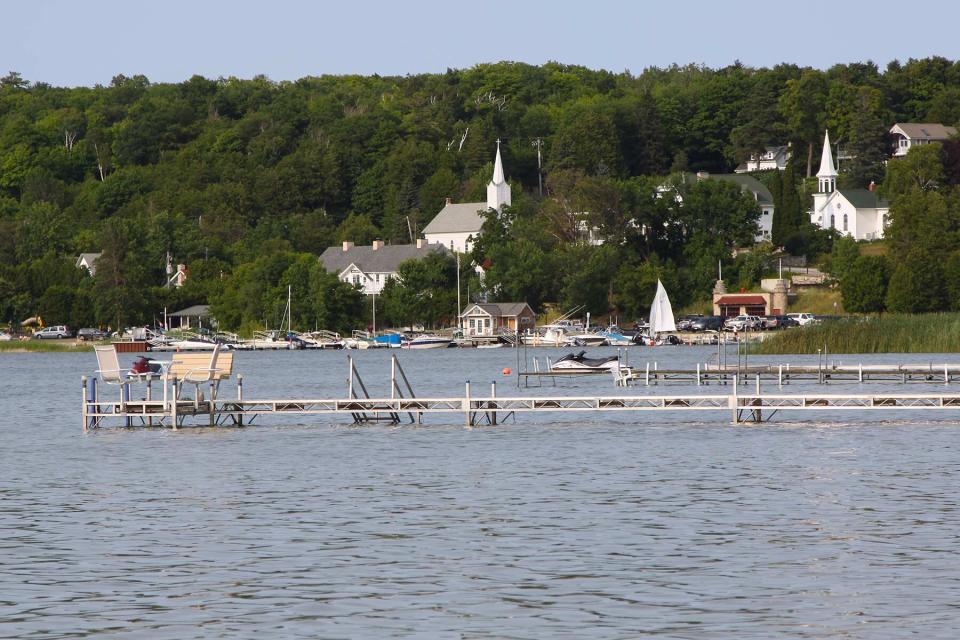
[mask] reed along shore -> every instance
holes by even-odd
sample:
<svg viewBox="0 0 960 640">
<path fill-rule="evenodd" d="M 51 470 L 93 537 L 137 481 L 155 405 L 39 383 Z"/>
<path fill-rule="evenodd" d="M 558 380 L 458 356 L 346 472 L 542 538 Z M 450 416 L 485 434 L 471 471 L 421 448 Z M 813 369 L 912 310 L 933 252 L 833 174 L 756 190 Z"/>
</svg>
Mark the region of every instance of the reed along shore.
<svg viewBox="0 0 960 640">
<path fill-rule="evenodd" d="M 773 355 L 786 354 L 814 354 L 823 349 L 830 353 L 960 353 L 960 313 L 931 313 L 927 314 L 885 314 L 881 316 L 855 316 L 783 331 L 756 346 L 756 353 Z"/>
</svg>

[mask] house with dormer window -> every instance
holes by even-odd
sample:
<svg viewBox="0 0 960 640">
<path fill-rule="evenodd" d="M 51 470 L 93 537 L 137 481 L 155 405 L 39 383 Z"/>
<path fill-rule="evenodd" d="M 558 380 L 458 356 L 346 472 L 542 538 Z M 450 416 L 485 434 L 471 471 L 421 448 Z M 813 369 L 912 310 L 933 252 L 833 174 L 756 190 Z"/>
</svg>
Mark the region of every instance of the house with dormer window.
<svg viewBox="0 0 960 640">
<path fill-rule="evenodd" d="M 890 134 L 893 141 L 893 157 L 900 157 L 905 156 L 911 147 L 938 142 L 943 142 L 958 134 L 955 127 L 947 126 L 937 123 L 895 123 L 890 130 Z"/>
<path fill-rule="evenodd" d="M 324 267 L 328 272 L 336 274 L 341 281 L 357 286 L 367 295 L 380 294 L 388 280 L 396 276 L 400 264 L 407 260 L 424 258 L 434 252 L 447 253 L 446 247 L 438 244 L 429 244 L 426 240 L 420 239 L 415 244 L 405 245 L 385 245 L 383 241 L 377 239 L 371 246 L 357 246 L 350 242 L 343 242 L 341 246 L 328 247 L 319 258 Z"/>
<path fill-rule="evenodd" d="M 779 146 L 768 146 L 762 154 L 751 154 L 750 158 L 736 167 L 735 173 L 745 173 L 757 171 L 776 170 L 784 171 L 790 158 L 790 151 L 789 147 L 785 145 Z"/>
</svg>

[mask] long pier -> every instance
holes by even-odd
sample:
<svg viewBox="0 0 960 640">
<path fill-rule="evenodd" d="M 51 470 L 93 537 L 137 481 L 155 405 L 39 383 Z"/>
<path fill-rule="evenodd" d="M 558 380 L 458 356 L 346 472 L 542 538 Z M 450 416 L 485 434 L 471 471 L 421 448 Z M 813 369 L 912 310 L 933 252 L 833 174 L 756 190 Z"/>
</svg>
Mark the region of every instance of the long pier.
<svg viewBox="0 0 960 640">
<path fill-rule="evenodd" d="M 121 383 L 117 397 L 102 398 L 98 378 L 82 377 L 82 417 L 84 431 L 116 422 L 125 427 L 144 426 L 178 428 L 187 424 L 213 426 L 250 425 L 262 416 L 325 416 L 349 418 L 353 424 L 421 422 L 426 415 L 462 415 L 464 426 L 495 425 L 523 413 L 642 412 L 727 412 L 732 423 L 767 421 L 781 411 L 801 412 L 816 411 L 882 410 L 887 411 L 916 410 L 960 412 L 960 393 L 892 393 L 830 394 L 813 391 L 764 393 L 762 382 L 774 375 L 783 384 L 783 367 L 751 367 L 753 393 L 743 393 L 740 386 L 748 380 L 743 371 L 718 367 L 693 370 L 638 370 L 621 367 L 618 378 L 626 387 L 631 380 L 655 375 L 654 381 L 688 380 L 694 375 L 698 385 L 710 379 L 729 382 L 729 393 L 717 394 L 690 393 L 671 395 L 622 394 L 596 395 L 499 396 L 496 381 L 490 383 L 488 395 L 474 395 L 470 381 L 465 382 L 462 395 L 442 397 L 417 397 L 397 357 L 391 357 L 389 397 L 371 397 L 353 359 L 348 357 L 347 395 L 341 398 L 251 399 L 244 397 L 244 376 L 238 375 L 234 398 L 218 397 L 219 382 L 209 382 L 208 392 L 196 384 L 193 398 L 182 397 L 183 380 L 160 378 L 164 393 L 155 399 L 151 379 L 143 388 L 145 398 L 133 398 L 131 382 Z M 862 383 L 866 375 L 916 377 L 924 381 L 943 380 L 947 386 L 960 372 L 960 365 L 927 366 L 917 365 L 858 367 L 832 367 L 830 375 L 856 376 Z M 794 379 L 815 374 L 824 383 L 824 367 L 788 367 L 789 374 Z"/>
<path fill-rule="evenodd" d="M 83 430 L 102 426 L 108 420 L 121 420 L 125 426 L 166 426 L 177 430 L 189 417 L 195 424 L 212 426 L 253 424 L 257 417 L 271 415 L 322 415 L 350 417 L 354 424 L 379 421 L 400 424 L 402 414 L 408 415 L 411 423 L 419 423 L 425 415 L 462 415 L 466 426 L 493 425 L 522 413 L 632 412 L 688 412 L 692 411 L 727 412 L 732 423 L 766 421 L 780 411 L 923 410 L 960 412 L 960 394 L 833 394 L 811 393 L 789 394 L 749 394 L 675 395 L 555 396 L 499 397 L 495 392 L 483 397 L 470 396 L 469 383 L 463 396 L 438 398 L 258 399 L 169 400 L 117 400 L 91 399 L 85 382 L 83 402 Z"/>
</svg>

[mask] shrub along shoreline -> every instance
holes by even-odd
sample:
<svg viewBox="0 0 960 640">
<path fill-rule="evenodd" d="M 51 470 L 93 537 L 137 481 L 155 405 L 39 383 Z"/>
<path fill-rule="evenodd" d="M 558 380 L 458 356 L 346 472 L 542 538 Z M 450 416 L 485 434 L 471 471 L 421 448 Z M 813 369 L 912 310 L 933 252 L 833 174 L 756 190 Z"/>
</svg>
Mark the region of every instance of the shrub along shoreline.
<svg viewBox="0 0 960 640">
<path fill-rule="evenodd" d="M 960 313 L 931 313 L 927 314 L 888 314 L 880 316 L 857 316 L 781 332 L 757 346 L 756 353 L 773 355 L 786 354 L 812 354 L 825 347 L 829 353 L 960 353 Z"/>
</svg>

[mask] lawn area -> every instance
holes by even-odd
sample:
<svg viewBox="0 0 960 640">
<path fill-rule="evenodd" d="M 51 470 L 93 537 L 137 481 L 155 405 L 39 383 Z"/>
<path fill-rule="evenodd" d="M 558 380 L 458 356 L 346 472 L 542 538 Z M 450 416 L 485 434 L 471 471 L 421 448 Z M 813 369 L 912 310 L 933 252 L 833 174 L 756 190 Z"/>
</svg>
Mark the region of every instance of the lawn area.
<svg viewBox="0 0 960 640">
<path fill-rule="evenodd" d="M 796 300 L 791 302 L 789 306 L 789 312 L 806 312 L 821 315 L 838 315 L 844 313 L 840 290 L 838 289 L 814 288 L 798 289 L 798 296 Z"/>
</svg>

